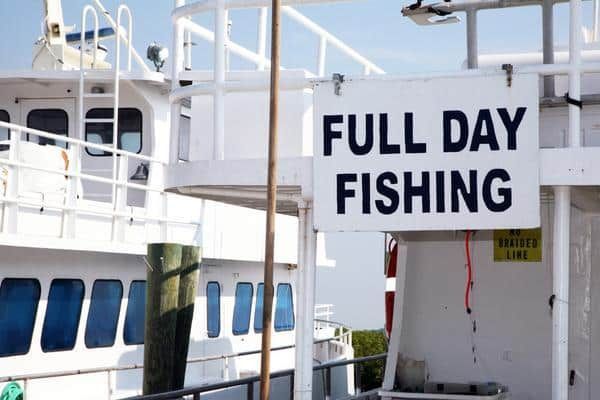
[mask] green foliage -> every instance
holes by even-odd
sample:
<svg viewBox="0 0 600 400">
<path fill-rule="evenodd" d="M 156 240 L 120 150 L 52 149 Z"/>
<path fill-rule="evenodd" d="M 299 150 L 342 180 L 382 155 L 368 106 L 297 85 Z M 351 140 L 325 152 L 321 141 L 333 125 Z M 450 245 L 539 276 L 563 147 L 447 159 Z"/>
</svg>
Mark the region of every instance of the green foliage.
<svg viewBox="0 0 600 400">
<path fill-rule="evenodd" d="M 387 352 L 387 340 L 383 330 L 362 330 L 362 331 L 352 331 L 352 340 L 355 358 L 379 354 Z M 360 386 L 363 391 L 369 390 L 381 387 L 384 373 L 384 360 L 379 360 L 362 363 L 360 367 Z"/>
</svg>

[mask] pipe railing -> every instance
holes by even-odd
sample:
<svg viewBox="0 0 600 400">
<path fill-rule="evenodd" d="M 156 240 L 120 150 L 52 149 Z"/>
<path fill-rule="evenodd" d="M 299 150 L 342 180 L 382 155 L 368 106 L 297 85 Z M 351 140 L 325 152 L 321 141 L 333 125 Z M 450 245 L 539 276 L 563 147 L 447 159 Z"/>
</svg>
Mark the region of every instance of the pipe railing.
<svg viewBox="0 0 600 400">
<path fill-rule="evenodd" d="M 149 395 L 145 395 L 128 397 L 121 400 L 166 400 L 179 399 L 185 396 L 191 396 L 195 400 L 199 400 L 203 397 L 200 394 L 237 387 L 246 387 L 246 399 L 251 400 L 254 398 L 254 384 L 260 381 L 260 376 L 257 375 L 236 380 L 186 388 L 179 390 Z M 313 366 L 313 372 L 324 371 L 324 390 L 326 399 L 331 399 L 332 386 L 331 384 L 332 378 L 331 369 L 338 367 L 344 367 L 358 365 L 368 362 L 383 360 L 387 357 L 386 353 L 345 360 L 335 361 Z M 271 379 L 290 377 L 290 382 L 289 399 L 292 400 L 294 393 L 293 387 L 294 373 L 294 369 L 288 369 L 275 372 L 270 374 Z M 355 392 L 357 389 L 355 382 Z"/>
<path fill-rule="evenodd" d="M 105 373 L 108 375 L 108 381 L 112 381 L 112 373 L 120 371 L 143 369 L 143 364 L 135 364 L 107 367 L 84 368 L 72 370 L 57 371 L 42 373 L 13 375 L 0 377 L 0 383 L 15 381 L 30 381 L 35 380 L 88 374 Z M 222 360 L 224 368 L 223 375 L 224 377 L 228 375 L 227 371 L 230 359 L 260 354 L 261 350 L 242 351 L 210 356 L 196 357 L 187 358 L 187 363 L 191 364 Z M 329 338 L 320 339 L 314 341 L 314 345 L 337 341 L 347 344 L 351 342 L 351 330 L 342 324 L 331 321 L 315 320 L 316 322 L 320 321 L 336 325 L 340 330 L 339 334 Z M 280 346 L 271 348 L 271 351 L 278 351 L 292 349 L 296 346 L 292 344 L 290 345 Z"/>
<path fill-rule="evenodd" d="M 126 189 L 130 189 L 166 195 L 163 188 L 146 184 L 133 183 L 128 181 L 128 163 L 130 158 L 148 162 L 151 166 L 162 167 L 167 162 L 148 156 L 134 153 L 108 146 L 55 134 L 6 122 L 0 121 L 0 127 L 10 130 L 10 136 L 8 152 L 8 158 L 0 158 L 0 165 L 4 165 L 9 171 L 6 182 L 6 192 L 0 195 L 0 203 L 4 204 L 5 222 L 2 227 L 2 233 L 16 233 L 19 206 L 34 207 L 42 209 L 54 209 L 62 211 L 67 215 L 74 216 L 78 214 L 109 216 L 115 218 L 127 219 L 131 222 L 138 221 L 181 224 L 186 225 L 199 225 L 198 221 L 182 218 L 169 217 L 165 215 L 151 215 L 147 212 L 141 213 L 135 212 L 132 206 L 130 213 L 123 207 L 102 207 L 95 208 L 83 206 L 77 197 L 77 189 L 69 189 L 72 182 L 79 180 L 89 181 L 103 184 L 114 185 L 122 190 L 126 201 Z M 64 169 L 48 167 L 41 165 L 21 161 L 19 151 L 24 134 L 51 140 L 69 145 L 69 166 Z M 67 181 L 64 201 L 46 201 L 43 196 L 40 200 L 19 196 L 19 174 L 24 169 L 59 175 L 66 177 Z M 115 178 L 109 178 L 81 172 L 75 169 L 74 165 L 80 165 L 80 160 L 71 160 L 73 154 L 79 157 L 85 148 L 92 149 L 119 155 L 119 175 Z"/>
</svg>

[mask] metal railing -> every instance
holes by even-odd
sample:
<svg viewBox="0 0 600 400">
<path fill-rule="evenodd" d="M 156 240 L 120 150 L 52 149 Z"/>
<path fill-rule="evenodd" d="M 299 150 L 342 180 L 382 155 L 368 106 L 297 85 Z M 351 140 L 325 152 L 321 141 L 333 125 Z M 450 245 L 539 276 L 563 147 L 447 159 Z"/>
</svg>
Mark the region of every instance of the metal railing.
<svg viewBox="0 0 600 400">
<path fill-rule="evenodd" d="M 5 193 L 0 193 L 0 202 L 3 206 L 3 221 L 1 232 L 11 234 L 17 233 L 18 210 L 21 206 L 61 210 L 64 214 L 64 218 L 68 218 L 68 213 L 73 215 L 82 214 L 100 215 L 132 221 L 155 222 L 161 224 L 173 223 L 196 225 L 200 222 L 189 219 L 169 217 L 165 214 L 157 215 L 151 215 L 145 210 L 143 214 L 136 212 L 131 208 L 129 212 L 124 208 L 118 208 L 114 206 L 114 200 L 111 208 L 92 208 L 83 206 L 76 190 L 66 190 L 64 194 L 64 201 L 47 201 L 43 195 L 40 200 L 27 198 L 20 195 L 19 188 L 19 176 L 21 171 L 25 169 L 64 176 L 67 180 L 66 187 L 70 188 L 72 182 L 78 180 L 85 180 L 110 185 L 114 185 L 119 188 L 140 190 L 146 193 L 152 192 L 162 196 L 167 196 L 161 186 L 153 183 L 150 179 L 146 184 L 133 183 L 128 181 L 128 167 L 129 159 L 133 159 L 147 162 L 150 168 L 164 168 L 165 162 L 157 158 L 122 150 L 114 147 L 99 144 L 42 131 L 15 124 L 0 121 L 0 127 L 10 130 L 8 158 L 0 158 L 0 166 L 5 166 L 8 172 L 5 184 Z M 73 154 L 79 156 L 85 148 L 106 152 L 119 156 L 118 174 L 115 179 L 79 172 L 80 159 L 69 163 L 67 169 L 57 169 L 20 160 L 20 144 L 29 140 L 23 140 L 23 134 L 52 140 L 56 143 L 63 143 L 68 145 L 69 160 L 73 159 Z M 122 196 L 126 205 L 127 191 L 123 190 Z M 62 237 L 70 237 L 69 233 L 63 230 Z"/>
<path fill-rule="evenodd" d="M 180 399 L 185 396 L 192 396 L 192 400 L 201 400 L 201 394 L 209 392 L 237 387 L 246 387 L 246 400 L 254 400 L 254 384 L 260 381 L 260 375 L 249 377 L 231 381 L 192 387 L 174 391 L 156 394 L 129 397 L 121 400 L 161 400 Z M 385 353 L 353 359 L 336 361 L 313 366 L 313 372 L 320 371 L 324 371 L 324 394 L 326 400 L 331 399 L 332 386 L 331 384 L 332 378 L 331 369 L 336 367 L 353 366 L 372 361 L 385 360 L 388 355 Z M 287 369 L 270 374 L 271 379 L 289 377 L 290 383 L 289 398 L 293 400 L 293 392 L 294 369 Z M 355 373 L 360 372 L 360 368 L 356 368 Z M 353 390 L 357 391 L 356 383 Z"/>
<path fill-rule="evenodd" d="M 171 73 L 171 93 L 169 99 L 172 104 L 171 115 L 179 115 L 181 111 L 180 101 L 185 97 L 203 95 L 213 96 L 213 159 L 218 160 L 224 159 L 225 92 L 230 90 L 247 91 L 265 89 L 269 81 L 260 82 L 228 81 L 226 75 L 228 67 L 228 51 L 254 64 L 257 70 L 263 70 L 270 65 L 266 55 L 266 8 L 270 3 L 266 0 L 202 0 L 183 6 L 184 0 L 179 0 L 180 6 L 175 8 L 172 13 L 173 29 L 173 59 Z M 319 43 L 315 74 L 322 77 L 325 73 L 326 57 L 326 49 L 329 44 L 362 66 L 364 74 L 376 73 L 383 74 L 383 70 L 326 30 L 293 8 L 289 7 L 292 1 L 285 1 L 282 11 L 285 15 L 319 37 Z M 179 83 L 181 72 L 185 69 L 192 69 L 190 39 L 191 33 L 213 44 L 214 60 L 212 82 L 202 82 L 183 87 Z M 243 8 L 259 8 L 257 50 L 252 51 L 230 40 L 227 32 L 229 23 L 228 10 Z M 214 33 L 190 20 L 193 15 L 214 10 Z M 171 128 L 173 148 L 170 155 L 170 161 L 175 164 L 178 160 L 179 136 L 179 120 L 171 118 Z M 302 4 L 316 3 L 321 1 L 303 0 Z M 302 88 L 305 84 L 303 80 L 298 87 Z"/>
<path fill-rule="evenodd" d="M 115 372 L 132 370 L 143 369 L 143 364 L 135 364 L 107 367 L 84 368 L 72 370 L 57 371 L 42 373 L 14 375 L 0 377 L 0 383 L 15 381 L 23 381 L 25 388 L 31 380 L 63 377 L 79 375 L 102 373 L 106 373 L 110 393 Z M 229 360 L 235 358 L 254 355 L 262 353 L 260 349 L 254 350 L 229 353 L 211 356 L 197 357 L 188 358 L 186 362 L 189 364 L 199 363 L 222 360 L 222 379 L 228 379 Z M 339 330 L 339 334 L 329 338 L 320 339 L 314 341 L 314 345 L 324 344 L 335 341 L 351 345 L 351 329 L 341 324 L 330 321 L 326 321 L 337 326 Z M 281 346 L 271 348 L 271 352 L 296 348 L 294 344 Z"/>
</svg>

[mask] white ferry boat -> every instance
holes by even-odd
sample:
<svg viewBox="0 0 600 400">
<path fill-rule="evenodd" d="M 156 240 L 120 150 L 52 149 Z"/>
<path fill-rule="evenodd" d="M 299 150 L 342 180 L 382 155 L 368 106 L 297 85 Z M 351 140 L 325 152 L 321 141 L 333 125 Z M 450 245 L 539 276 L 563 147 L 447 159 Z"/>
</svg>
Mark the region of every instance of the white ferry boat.
<svg viewBox="0 0 600 400">
<path fill-rule="evenodd" d="M 146 279 L 146 243 L 173 242 L 201 246 L 202 255 L 185 384 L 189 386 L 221 382 L 255 375 L 259 372 L 263 286 L 264 211 L 185 196 L 186 188 L 169 189 L 170 164 L 212 159 L 212 143 L 205 142 L 212 106 L 200 97 L 186 98 L 174 115 L 168 93 L 172 82 L 159 70 L 166 56 L 164 47 L 152 46 L 157 71 L 131 46 L 136 21 L 126 4 L 108 12 L 99 0 L 83 8 L 77 29 L 64 23 L 60 0 L 40 1 L 43 11 L 42 35 L 33 44 L 32 69 L 0 72 L 0 382 L 0 393 L 18 385 L 27 399 L 115 399 L 142 393 L 142 381 Z M 277 217 L 273 348 L 272 369 L 278 371 L 294 367 L 294 344 L 299 325 L 307 338 L 318 340 L 309 361 L 318 363 L 352 358 L 351 331 L 330 320 L 330 308 L 321 306 L 314 316 L 314 293 L 298 291 L 298 219 L 289 212 Z M 238 140 L 227 140 L 226 154 L 253 158 L 263 153 L 264 141 L 258 136 L 266 120 L 264 94 L 231 96 L 241 111 L 226 118 L 228 132 L 243 130 Z M 300 89 L 291 93 L 286 101 L 292 106 L 287 119 L 306 123 L 290 125 L 289 136 L 297 138 L 287 153 L 306 148 L 309 134 L 308 96 Z M 264 69 L 266 56 L 230 44 L 229 53 L 252 57 Z M 170 123 L 179 123 L 180 144 L 171 140 Z M 331 266 L 320 239 L 318 264 Z M 209 31 L 189 22 L 199 35 L 210 42 Z M 298 309 L 311 308 L 306 321 L 299 322 Z M 354 379 L 350 374 L 339 390 L 349 390 Z M 314 280 L 316 256 L 312 268 L 304 274 Z M 274 389 L 289 392 L 288 386 L 275 384 Z M 292 76 L 306 76 L 306 72 L 288 71 Z M 230 74 L 257 74 L 263 76 L 265 72 L 236 72 Z M 308 22 L 310 29 L 322 29 Z M 313 324 L 313 317 L 324 319 Z M 192 62 L 187 53 L 185 63 Z"/>
</svg>

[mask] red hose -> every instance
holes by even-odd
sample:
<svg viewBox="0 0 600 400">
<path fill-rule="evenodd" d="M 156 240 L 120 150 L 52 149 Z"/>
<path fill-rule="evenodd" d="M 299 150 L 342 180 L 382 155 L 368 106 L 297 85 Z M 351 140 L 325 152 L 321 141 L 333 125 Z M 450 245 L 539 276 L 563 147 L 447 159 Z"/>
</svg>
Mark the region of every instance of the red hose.
<svg viewBox="0 0 600 400">
<path fill-rule="evenodd" d="M 469 241 L 470 241 L 471 231 L 467 229 L 465 239 L 465 248 L 467 264 L 467 277 L 465 295 L 465 307 L 467 314 L 471 314 L 470 301 L 470 295 L 473 283 L 472 280 L 472 266 L 471 261 Z"/>
</svg>

